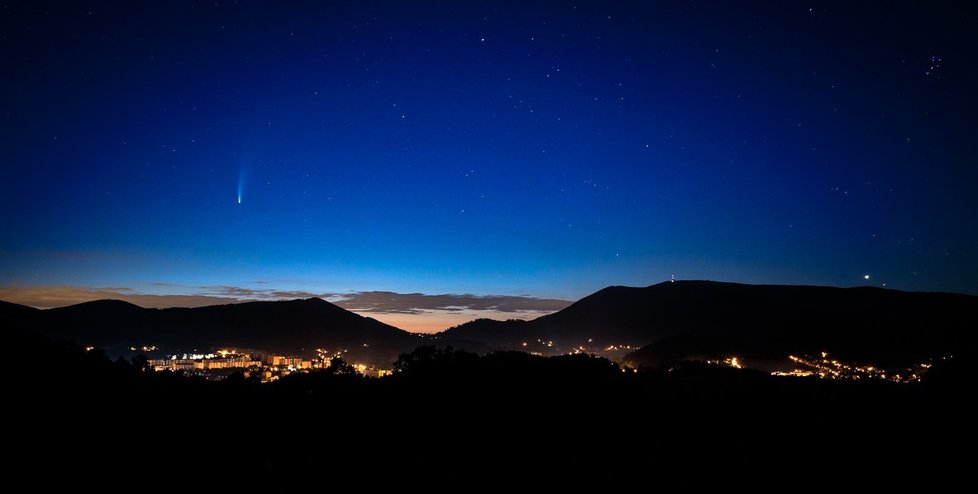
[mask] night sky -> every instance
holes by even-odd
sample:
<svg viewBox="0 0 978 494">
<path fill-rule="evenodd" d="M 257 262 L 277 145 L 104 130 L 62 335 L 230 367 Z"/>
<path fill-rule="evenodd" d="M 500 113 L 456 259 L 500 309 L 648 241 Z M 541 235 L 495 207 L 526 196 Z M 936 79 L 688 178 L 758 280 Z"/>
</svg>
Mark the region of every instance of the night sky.
<svg viewBox="0 0 978 494">
<path fill-rule="evenodd" d="M 407 329 L 434 330 L 479 315 L 532 318 L 608 285 L 645 286 L 675 277 L 757 283 L 817 284 L 978 293 L 978 161 L 976 155 L 978 27 L 952 4 L 888 2 L 675 2 L 662 5 L 593 3 L 359 2 L 331 5 L 266 2 L 24 2 L 6 3 L 0 16 L 0 298 L 44 307 L 109 296 L 134 300 L 148 306 L 321 295 Z"/>
</svg>

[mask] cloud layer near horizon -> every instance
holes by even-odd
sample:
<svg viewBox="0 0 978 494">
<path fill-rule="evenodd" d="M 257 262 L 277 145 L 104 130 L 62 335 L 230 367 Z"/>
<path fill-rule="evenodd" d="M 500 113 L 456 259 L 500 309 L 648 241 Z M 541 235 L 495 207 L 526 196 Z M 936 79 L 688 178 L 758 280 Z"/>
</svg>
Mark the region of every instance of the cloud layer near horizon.
<svg viewBox="0 0 978 494">
<path fill-rule="evenodd" d="M 141 292 L 131 288 L 117 287 L 36 286 L 32 287 L 0 287 L 0 300 L 41 308 L 55 308 L 100 299 L 114 299 L 126 301 L 147 308 L 192 307 L 254 301 L 263 301 L 318 297 L 328 300 L 346 309 L 372 317 L 407 330 L 429 332 L 440 330 L 478 317 L 513 318 L 534 318 L 554 312 L 570 305 L 569 301 L 522 296 L 502 295 L 444 294 L 401 293 L 382 291 L 373 291 L 342 293 L 327 293 L 220 286 L 190 287 L 191 294 L 158 294 Z M 181 288 L 156 282 L 153 286 L 164 289 Z"/>
</svg>

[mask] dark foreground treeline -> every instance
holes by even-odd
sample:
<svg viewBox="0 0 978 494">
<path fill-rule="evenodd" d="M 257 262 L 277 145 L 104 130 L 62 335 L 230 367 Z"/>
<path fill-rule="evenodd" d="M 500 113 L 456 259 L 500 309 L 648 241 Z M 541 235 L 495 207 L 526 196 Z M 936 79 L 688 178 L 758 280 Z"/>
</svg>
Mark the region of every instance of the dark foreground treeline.
<svg viewBox="0 0 978 494">
<path fill-rule="evenodd" d="M 674 368 L 626 374 L 608 360 L 583 356 L 541 358 L 511 351 L 483 355 L 424 346 L 400 358 L 395 376 L 368 380 L 341 366 L 322 372 L 294 376 L 263 385 L 236 375 L 220 383 L 142 370 L 137 365 L 38 337 L 17 343 L 30 358 L 12 374 L 15 436 L 8 449 L 24 467 L 107 476 L 132 472 L 289 473 L 332 476 L 368 483 L 378 478 L 349 476 L 367 466 L 387 481 L 407 480 L 418 474 L 490 479 L 519 475 L 599 476 L 614 472 L 644 476 L 667 475 L 692 468 L 721 469 L 745 476 L 769 471 L 870 476 L 877 482 L 914 476 L 925 481 L 946 482 L 966 461 L 956 447 L 973 431 L 968 377 L 961 361 L 935 368 L 921 385 L 776 378 L 758 372 L 689 363 Z M 719 478 L 691 476 L 684 480 L 690 487 Z"/>
</svg>

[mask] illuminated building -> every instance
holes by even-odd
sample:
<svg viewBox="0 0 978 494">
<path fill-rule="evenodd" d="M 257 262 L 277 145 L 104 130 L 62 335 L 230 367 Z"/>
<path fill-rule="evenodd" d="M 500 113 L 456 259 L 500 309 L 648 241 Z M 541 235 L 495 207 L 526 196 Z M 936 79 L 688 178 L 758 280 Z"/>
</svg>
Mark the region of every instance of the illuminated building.
<svg viewBox="0 0 978 494">
<path fill-rule="evenodd" d="M 354 366 L 358 373 L 368 377 L 378 378 L 390 375 L 394 372 L 388 369 L 383 369 L 369 368 L 366 366 L 361 364 Z"/>
<path fill-rule="evenodd" d="M 149 366 L 156 371 L 163 371 L 167 370 L 174 371 L 194 370 L 197 360 L 193 359 L 178 359 L 172 358 L 170 359 L 152 359 L 148 361 Z"/>
<path fill-rule="evenodd" d="M 236 357 L 238 358 L 212 359 L 198 361 L 194 368 L 201 369 L 215 369 L 238 368 L 245 368 L 255 366 L 259 366 L 261 362 L 245 357 Z"/>
<path fill-rule="evenodd" d="M 312 360 L 307 360 L 300 357 L 288 356 L 273 355 L 268 358 L 268 364 L 272 366 L 285 367 L 296 369 L 310 369 L 314 366 Z"/>
<path fill-rule="evenodd" d="M 247 355 L 243 355 L 224 353 L 225 357 L 219 357 L 214 354 L 195 354 L 178 356 L 174 355 L 169 358 L 148 360 L 148 364 L 154 371 L 181 371 L 204 370 L 236 368 L 246 368 L 260 365 L 260 362 Z"/>
</svg>

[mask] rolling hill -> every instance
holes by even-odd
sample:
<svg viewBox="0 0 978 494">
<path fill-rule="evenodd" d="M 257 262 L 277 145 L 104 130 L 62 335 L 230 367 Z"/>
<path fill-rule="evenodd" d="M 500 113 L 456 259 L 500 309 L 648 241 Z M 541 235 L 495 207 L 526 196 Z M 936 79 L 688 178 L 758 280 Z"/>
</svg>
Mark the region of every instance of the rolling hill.
<svg viewBox="0 0 978 494">
<path fill-rule="evenodd" d="M 15 327 L 36 331 L 49 338 L 72 340 L 82 344 L 116 348 L 133 346 L 153 345 L 186 351 L 196 348 L 205 349 L 221 346 L 239 347 L 278 352 L 300 352 L 318 348 L 340 349 L 347 348 L 360 354 L 367 353 L 391 361 L 401 352 L 411 350 L 421 342 L 420 337 L 372 319 L 358 315 L 318 298 L 301 300 L 257 302 L 190 308 L 146 309 L 129 303 L 115 300 L 99 300 L 56 309 L 42 310 L 6 303 L 0 306 L 0 319 Z"/>
<path fill-rule="evenodd" d="M 608 287 L 582 299 L 561 311 L 528 322 L 475 321 L 452 328 L 438 335 L 441 340 L 464 346 L 466 342 L 475 342 L 497 348 L 520 348 L 523 342 L 553 341 L 552 350 L 561 352 L 582 346 L 591 349 L 615 345 L 644 346 L 656 344 L 634 358 L 657 356 L 668 359 L 729 354 L 733 352 L 758 358 L 783 357 L 788 352 L 806 352 L 830 350 L 837 354 L 868 358 L 907 358 L 951 352 L 970 346 L 978 320 L 978 297 L 957 294 L 905 292 L 868 287 L 844 288 L 805 286 L 752 285 L 703 281 L 665 282 L 644 288 Z"/>
</svg>

